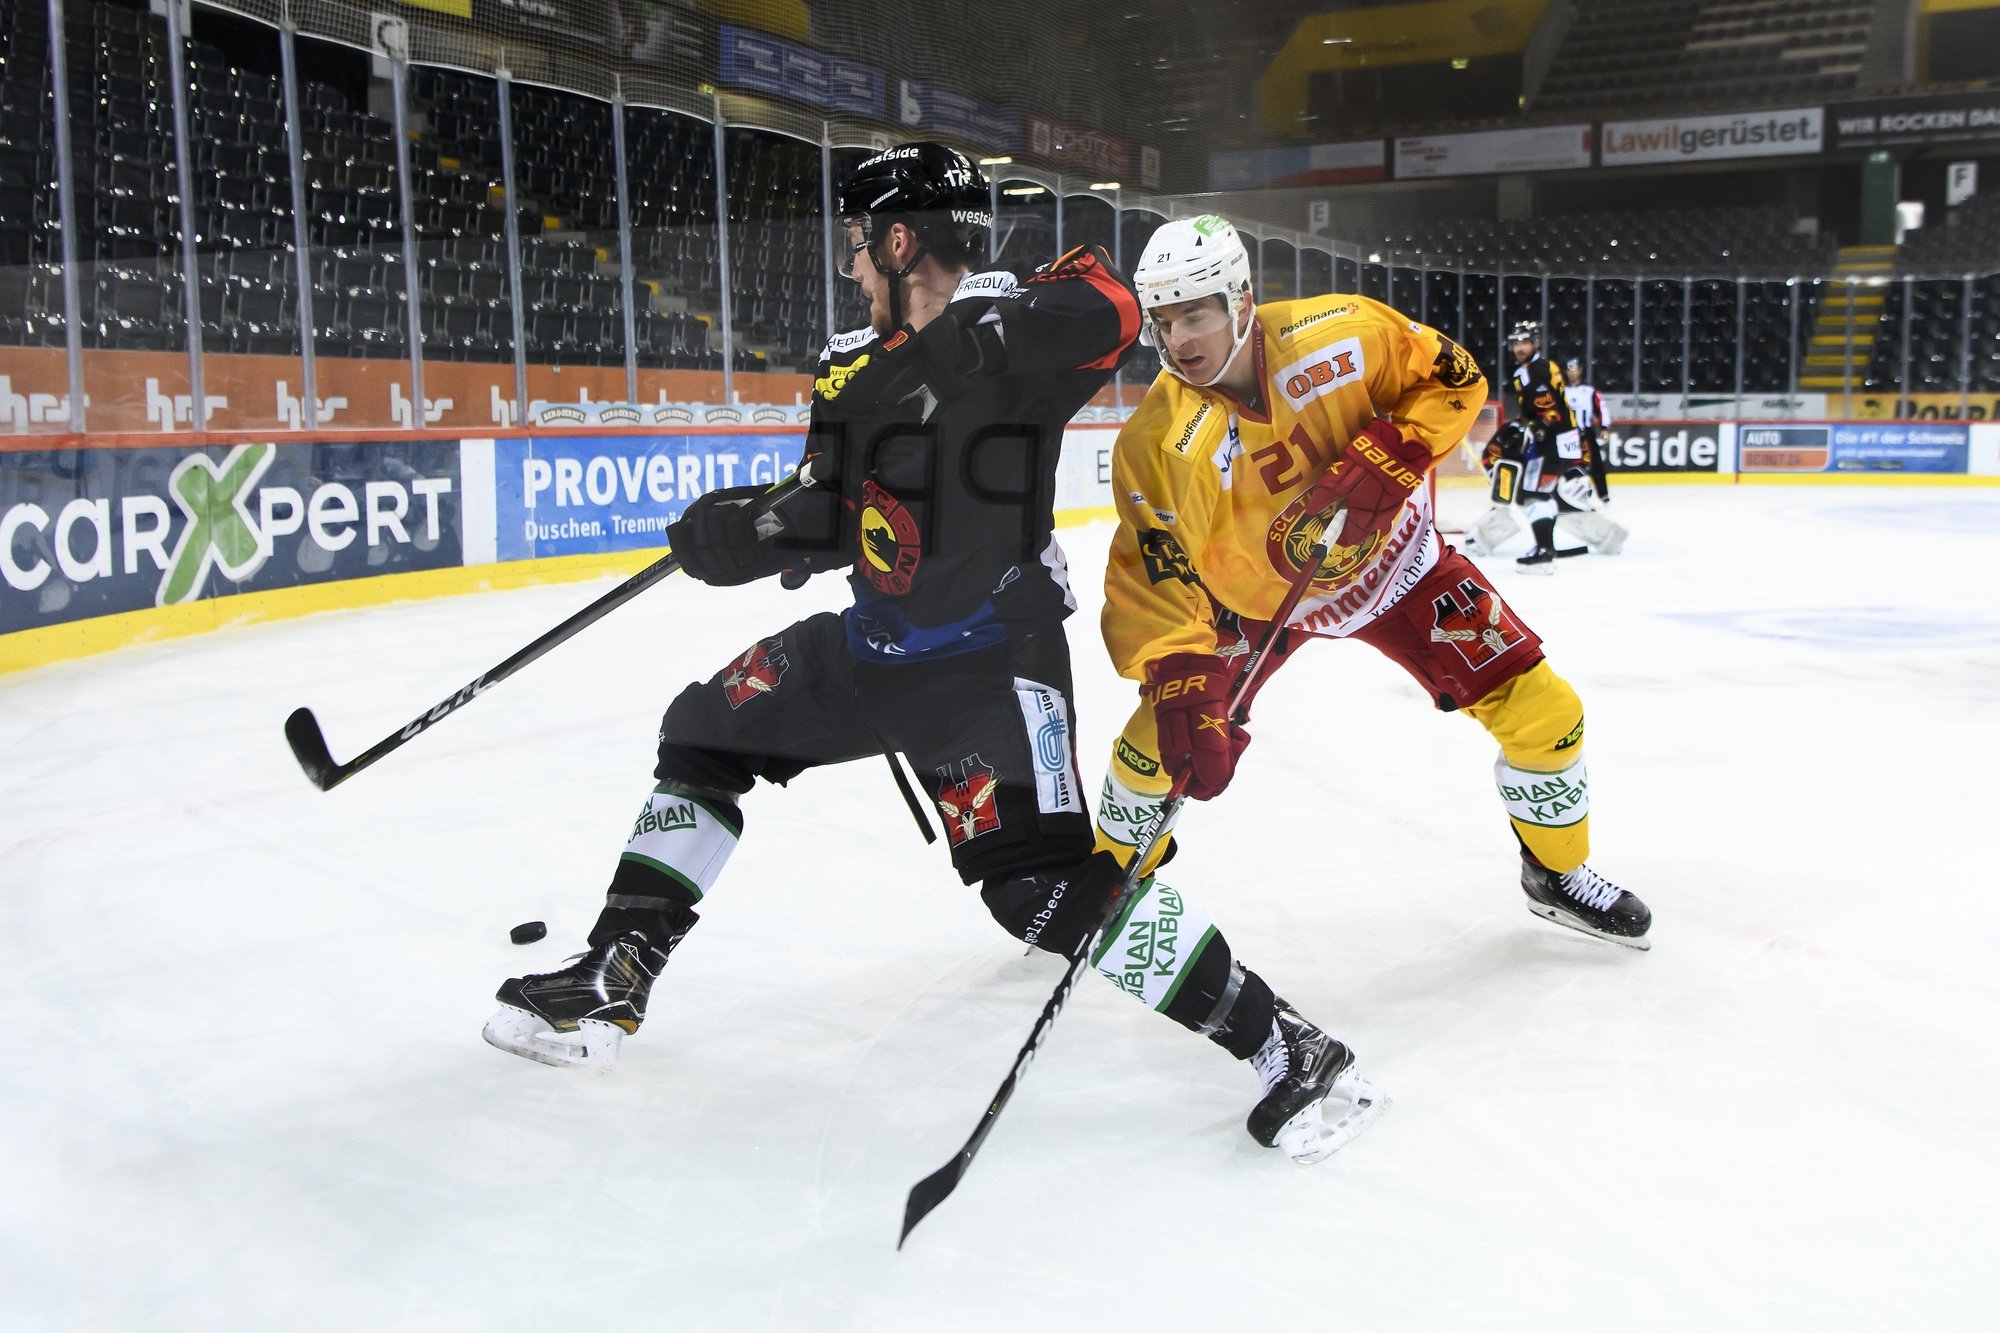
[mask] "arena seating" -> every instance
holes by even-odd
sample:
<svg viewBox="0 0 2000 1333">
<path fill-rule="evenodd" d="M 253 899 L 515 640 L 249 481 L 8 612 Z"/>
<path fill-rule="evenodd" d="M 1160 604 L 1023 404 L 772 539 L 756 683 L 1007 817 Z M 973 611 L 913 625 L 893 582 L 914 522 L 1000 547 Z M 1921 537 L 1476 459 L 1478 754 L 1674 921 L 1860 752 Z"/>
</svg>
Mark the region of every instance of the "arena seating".
<svg viewBox="0 0 2000 1333">
<path fill-rule="evenodd" d="M 204 348 L 218 352 L 297 354 L 304 322 L 318 356 L 406 357 L 412 285 L 425 357 L 502 363 L 514 357 L 514 291 L 508 273 L 497 81 L 417 66 L 408 85 L 415 284 L 402 238 L 393 126 L 369 91 L 308 80 L 299 89 L 307 260 L 294 255 L 294 200 L 274 42 L 268 68 L 244 68 L 201 40 L 189 44 L 196 299 Z M 1539 317 L 1555 355 L 1584 354 L 1609 392 L 1733 389 L 1740 326 L 1745 387 L 1767 393 L 1792 387 L 1838 243 L 1799 231 L 1788 209 L 1736 208 L 1428 223 L 1371 239 L 1361 260 L 1266 241 L 1256 255 L 1261 300 L 1330 289 L 1358 291 L 1430 320 L 1495 365 L 1509 324 Z M 164 20 L 121 0 L 67 7 L 84 345 L 123 349 L 181 350 L 187 334 Z M 511 85 L 523 351 L 538 364 L 622 365 L 626 335 L 614 144 L 608 103 L 536 86 Z M 719 369 L 723 284 L 717 247 L 716 137 L 710 124 L 672 111 L 626 109 L 634 355 L 641 367 Z M 724 134 L 735 364 L 744 369 L 809 369 L 828 330 L 819 146 L 768 132 L 733 128 Z M 34 0 L 0 1 L 0 344 L 58 346 L 65 340 L 45 6 Z M 1602 60 L 1673 47 L 1682 77 L 1698 67 L 1719 80 L 1845 41 L 1862 6 L 1807 0 L 1703 5 L 1581 2 L 1552 90 Z M 1985 263 L 2000 247 L 2000 211 L 1975 205 L 1906 245 L 1914 388 L 1956 386 L 1965 320 L 1963 281 L 1932 274 Z M 1003 261 L 1054 252 L 1054 196 L 1003 193 L 996 237 Z M 1062 241 L 1116 247 L 1109 197 L 1074 193 L 1065 200 Z M 2000 387 L 2000 364 L 1984 353 L 2000 313 L 2000 277 L 1974 284 L 1975 387 Z M 1868 374 L 1871 387 L 1900 371 L 1905 293 L 1892 284 Z M 834 328 L 855 328 L 868 318 L 856 286 L 835 282 Z M 1161 218 L 1133 211 L 1118 225 L 1128 262 Z M 1144 381 L 1158 361 L 1141 350 L 1125 377 Z M 836 151 L 837 172 L 863 150 Z"/>
<path fill-rule="evenodd" d="M 1954 209 L 1947 222 L 1910 233 L 1899 252 L 1895 277 L 1883 290 L 1884 308 L 1862 384 L 1872 391 L 1901 385 L 1907 392 L 2000 392 L 2000 275 L 1989 271 L 2000 248 L 2000 196 L 1977 196 Z M 1908 374 L 1904 374 L 1906 321 Z"/>
<path fill-rule="evenodd" d="M 1873 15 L 1870 0 L 1650 0 L 1576 0 L 1572 22 L 1558 49 L 1549 74 L 1529 108 L 1538 113 L 1590 111 L 1616 116 L 1637 108 L 1764 105 L 1787 101 L 1813 102 L 1855 91 Z"/>
</svg>

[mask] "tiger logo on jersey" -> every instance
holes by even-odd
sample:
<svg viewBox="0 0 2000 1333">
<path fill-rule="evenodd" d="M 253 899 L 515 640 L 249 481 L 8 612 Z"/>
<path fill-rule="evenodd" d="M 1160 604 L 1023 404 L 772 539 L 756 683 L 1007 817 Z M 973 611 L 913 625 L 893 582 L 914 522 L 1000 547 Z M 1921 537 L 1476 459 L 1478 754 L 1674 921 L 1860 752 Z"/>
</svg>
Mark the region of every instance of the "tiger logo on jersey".
<svg viewBox="0 0 2000 1333">
<path fill-rule="evenodd" d="M 1485 667 L 1524 641 L 1524 631 L 1511 612 L 1491 590 L 1465 578 L 1454 591 L 1438 595 L 1433 602 L 1435 622 L 1430 637 L 1433 642 L 1449 643 L 1474 671 Z"/>
<path fill-rule="evenodd" d="M 1344 523 L 1345 502 L 1337 503 L 1329 510 L 1306 511 L 1303 494 L 1277 516 L 1266 533 L 1267 555 L 1273 568 L 1291 582 L 1306 568 L 1313 550 L 1330 529 Z M 1340 583 L 1354 577 L 1383 551 L 1388 539 L 1388 532 L 1376 532 L 1356 545 L 1344 545 L 1330 541 L 1311 582 L 1318 584 Z"/>
</svg>

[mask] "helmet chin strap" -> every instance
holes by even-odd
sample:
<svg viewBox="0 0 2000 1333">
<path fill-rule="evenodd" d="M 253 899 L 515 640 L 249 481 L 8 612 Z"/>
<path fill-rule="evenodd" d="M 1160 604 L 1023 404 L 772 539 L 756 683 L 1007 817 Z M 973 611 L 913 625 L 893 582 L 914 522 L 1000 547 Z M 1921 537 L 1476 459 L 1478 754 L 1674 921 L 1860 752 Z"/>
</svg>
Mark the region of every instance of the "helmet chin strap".
<svg viewBox="0 0 2000 1333">
<path fill-rule="evenodd" d="M 916 250 L 909 263 L 899 269 L 885 265 L 878 254 L 875 241 L 871 239 L 868 250 L 871 262 L 887 281 L 888 285 L 892 332 L 902 326 L 904 322 L 902 295 L 903 280 L 917 267 L 928 254 L 928 248 L 919 240 Z"/>
</svg>

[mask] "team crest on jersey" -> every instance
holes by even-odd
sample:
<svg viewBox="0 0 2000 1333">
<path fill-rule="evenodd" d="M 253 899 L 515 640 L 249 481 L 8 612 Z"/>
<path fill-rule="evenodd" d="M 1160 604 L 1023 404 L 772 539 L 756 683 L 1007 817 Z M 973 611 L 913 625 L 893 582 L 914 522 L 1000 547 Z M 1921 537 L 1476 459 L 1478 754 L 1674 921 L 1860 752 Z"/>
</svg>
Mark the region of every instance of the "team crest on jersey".
<svg viewBox="0 0 2000 1333">
<path fill-rule="evenodd" d="M 859 567 L 872 587 L 887 596 L 902 596 L 910 591 L 920 559 L 920 543 L 916 520 L 895 497 L 871 480 L 863 484 L 860 541 L 862 558 Z"/>
<path fill-rule="evenodd" d="M 936 800 L 944 816 L 950 845 L 956 847 L 976 837 L 1001 827 L 997 798 L 998 774 L 975 753 L 960 761 L 937 768 L 939 788 Z"/>
<path fill-rule="evenodd" d="M 1470 387 L 1481 378 L 1481 372 L 1476 360 L 1470 352 L 1450 338 L 1439 335 L 1440 349 L 1435 362 L 1436 378 L 1441 385 L 1450 389 L 1462 389 Z"/>
<path fill-rule="evenodd" d="M 1455 591 L 1438 595 L 1433 601 L 1435 623 L 1430 635 L 1432 642 L 1450 643 L 1472 670 L 1483 668 L 1525 640 L 1525 635 L 1518 621 L 1494 593 L 1470 579 L 1460 581 Z"/>
<path fill-rule="evenodd" d="M 735 661 L 724 673 L 721 681 L 724 694 L 732 710 L 736 710 L 752 699 L 773 693 L 790 665 L 782 650 L 782 635 L 760 640 Z"/>
<path fill-rule="evenodd" d="M 1274 519 L 1266 533 L 1267 555 L 1273 567 L 1290 582 L 1304 570 L 1313 550 L 1332 523 L 1345 514 L 1344 504 L 1338 503 L 1326 510 L 1306 511 L 1304 495 L 1300 495 Z M 1311 581 L 1316 584 L 1336 584 L 1352 578 L 1383 551 L 1389 534 L 1377 531 L 1353 546 L 1331 542 Z"/>
</svg>

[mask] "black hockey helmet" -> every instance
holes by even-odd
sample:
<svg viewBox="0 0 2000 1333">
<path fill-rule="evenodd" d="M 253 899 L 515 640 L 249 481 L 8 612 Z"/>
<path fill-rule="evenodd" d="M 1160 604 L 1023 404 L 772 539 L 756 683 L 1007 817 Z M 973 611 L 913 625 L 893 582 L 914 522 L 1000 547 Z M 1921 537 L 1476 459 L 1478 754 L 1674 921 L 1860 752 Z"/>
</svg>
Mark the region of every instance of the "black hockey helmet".
<svg viewBox="0 0 2000 1333">
<path fill-rule="evenodd" d="M 915 141 L 898 145 L 863 160 L 840 182 L 836 202 L 840 222 L 860 227 L 872 257 L 879 223 L 902 222 L 911 227 L 924 248 L 937 254 L 941 261 L 959 265 L 983 258 L 993 221 L 989 182 L 967 155 L 933 141 Z M 899 278 L 908 268 L 897 274 L 884 267 L 883 272 Z"/>
<path fill-rule="evenodd" d="M 1541 324 L 1536 321 L 1522 321 L 1514 325 L 1508 336 L 1509 344 L 1527 342 L 1539 349 L 1541 341 Z"/>
</svg>

